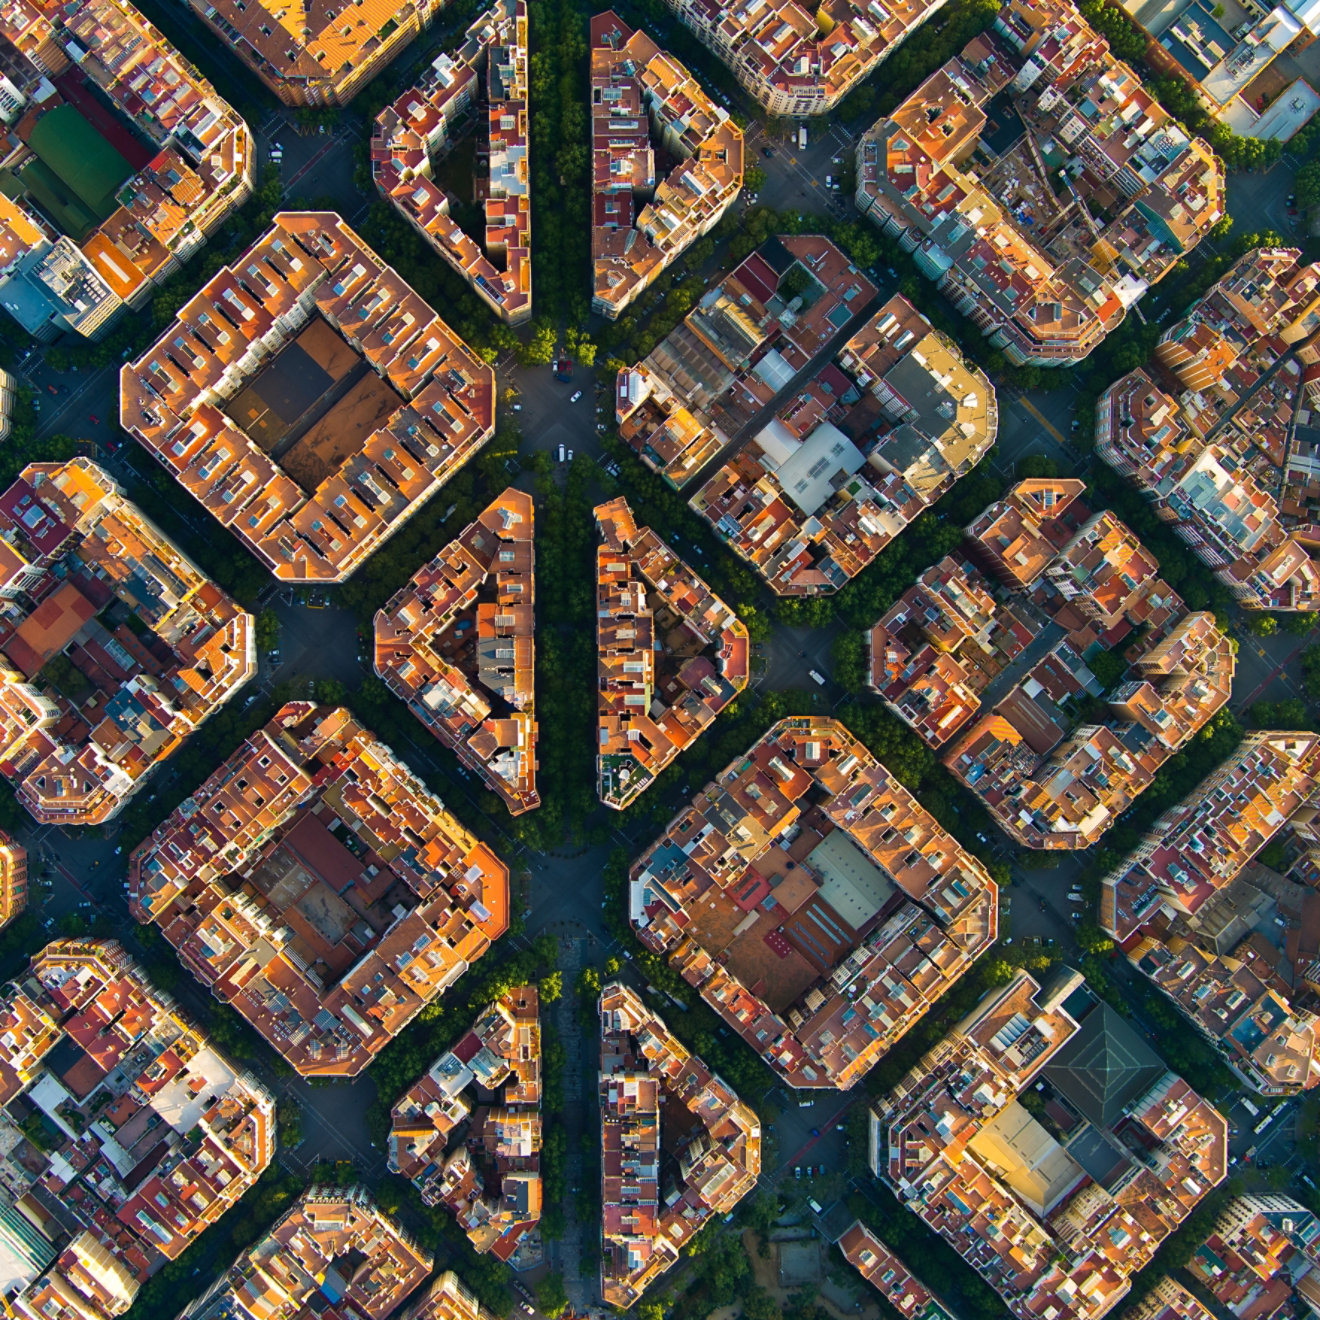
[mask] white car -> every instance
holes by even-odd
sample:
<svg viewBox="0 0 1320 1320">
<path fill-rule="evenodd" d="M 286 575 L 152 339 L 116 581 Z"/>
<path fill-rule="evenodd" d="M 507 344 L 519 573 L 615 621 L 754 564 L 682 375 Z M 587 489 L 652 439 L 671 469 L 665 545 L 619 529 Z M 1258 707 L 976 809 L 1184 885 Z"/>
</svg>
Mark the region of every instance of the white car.
<svg viewBox="0 0 1320 1320">
<path fill-rule="evenodd" d="M 581 399 L 582 395 L 582 391 L 578 390 L 570 397 L 570 403 L 575 403 Z"/>
<path fill-rule="evenodd" d="M 571 463 L 574 457 L 574 452 L 571 448 L 567 452 L 567 461 Z"/>
</svg>

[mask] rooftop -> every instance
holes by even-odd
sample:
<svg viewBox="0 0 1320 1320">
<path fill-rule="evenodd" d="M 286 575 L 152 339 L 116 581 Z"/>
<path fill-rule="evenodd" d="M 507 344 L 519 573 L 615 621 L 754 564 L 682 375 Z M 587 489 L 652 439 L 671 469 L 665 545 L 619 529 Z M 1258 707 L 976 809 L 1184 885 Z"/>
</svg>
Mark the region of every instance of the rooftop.
<svg viewBox="0 0 1320 1320">
<path fill-rule="evenodd" d="M 373 177 L 377 187 L 502 320 L 515 325 L 530 319 L 532 307 L 527 89 L 527 17 L 525 0 L 500 0 L 473 23 L 457 53 L 437 56 L 423 80 L 409 89 L 376 117 L 371 149 Z M 433 164 L 449 145 L 467 109 L 477 100 L 484 73 L 489 174 L 484 190 L 485 244 L 478 244 L 450 215 L 450 198 L 432 176 Z"/>
<path fill-rule="evenodd" d="M 946 1239 L 998 1294 L 1009 1311 L 1021 1320 L 1100 1320 L 1128 1293 L 1129 1280 L 1227 1172 L 1227 1128 L 1224 1118 L 1137 1042 L 1123 1036 L 1120 1021 L 1089 995 L 1079 974 L 1066 969 L 1044 988 L 1024 971 L 988 995 L 874 1107 L 871 1117 L 871 1168 L 926 1225 Z"/>
<path fill-rule="evenodd" d="M 138 921 L 156 923 L 187 969 L 218 998 L 233 1005 L 297 1071 L 304 1075 L 355 1076 L 417 1013 L 463 974 L 508 927 L 508 870 L 488 847 L 463 827 L 396 756 L 346 711 L 293 701 L 282 708 L 131 854 L 129 866 L 130 907 Z"/>
<path fill-rule="evenodd" d="M 540 1169 L 541 1131 L 541 1043 L 537 987 L 523 984 L 512 988 L 482 1012 L 469 1030 L 393 1106 L 387 1147 L 390 1170 L 415 1183 L 426 1205 L 441 1205 L 458 1219 L 477 1253 L 490 1252 L 504 1262 L 518 1254 L 518 1268 L 526 1268 L 540 1259 L 539 1240 L 529 1236 L 539 1222 L 542 1197 Z"/>
<path fill-rule="evenodd" d="M 1156 772 L 1229 700 L 1235 651 L 1208 613 L 1192 613 L 1158 575 L 1158 564 L 1126 526 L 1107 510 L 1092 515 L 1081 500 L 1083 482 L 1050 478 L 1020 482 L 965 529 L 968 551 L 947 556 L 921 576 L 870 630 L 870 686 L 932 747 L 943 747 L 943 764 L 985 802 L 997 824 L 1020 845 L 1035 848 L 1091 847 L 1151 782 Z M 1129 670 L 1108 693 L 1088 667 L 1086 657 L 1125 645 Z"/>
<path fill-rule="evenodd" d="M 493 432 L 494 375 L 417 294 L 334 213 L 281 212 L 268 232 L 230 266 L 223 267 L 182 309 L 160 340 L 121 372 L 121 424 L 216 518 L 283 581 L 341 582 L 460 469 Z"/>
<path fill-rule="evenodd" d="M 320 3 L 288 6 L 274 0 L 187 0 L 191 8 L 231 48 L 284 104 L 295 106 L 345 105 L 425 28 L 443 6 L 443 0 L 356 0 L 351 6 L 344 0 L 324 0 Z"/>
<path fill-rule="evenodd" d="M 594 510 L 602 541 L 597 550 L 598 744 L 598 793 L 605 805 L 622 810 L 651 785 L 657 776 L 713 723 L 720 712 L 746 688 L 750 672 L 750 646 L 747 628 L 709 586 L 649 528 L 638 528 L 626 500 L 621 497 Z"/>
<path fill-rule="evenodd" d="M 1069 0 L 1007 0 L 994 23 L 863 137 L 858 148 L 857 204 L 884 232 L 903 237 L 920 267 L 1012 362 L 1057 365 L 1083 360 L 1123 319 L 1127 310 L 1184 257 L 1224 215 L 1224 169 L 1206 141 L 1188 137 Z"/>
<path fill-rule="evenodd" d="M 163 760 L 256 674 L 254 620 L 186 558 L 122 493 L 108 474 L 84 457 L 62 463 L 31 464 L 0 498 L 0 766 L 30 814 L 44 824 L 98 825 L 113 819 Z"/>
<path fill-rule="evenodd" d="M 1234 1316 L 1238 1320 L 1268 1320 L 1273 1317 L 1313 1313 L 1320 1302 L 1320 1222 L 1310 1211 L 1289 1197 L 1269 1194 L 1237 1197 L 1227 1203 L 1207 1238 L 1195 1249 L 1187 1267 L 1191 1279 L 1213 1299 L 1217 1314 Z"/>
<path fill-rule="evenodd" d="M 1302 265 L 1298 248 L 1261 248 L 1247 254 L 1191 308 L 1188 316 L 1162 333 L 1153 363 L 1120 379 L 1105 392 L 1097 407 L 1097 453 L 1139 488 L 1246 609 L 1320 610 L 1320 568 L 1313 557 L 1310 530 L 1320 512 L 1320 427 L 1312 423 L 1320 401 L 1320 374 L 1311 366 L 1320 337 L 1320 264 Z"/>
<path fill-rule="evenodd" d="M 426 1280 L 434 1260 L 375 1205 L 365 1188 L 311 1187 L 257 1244 L 243 1255 L 204 1293 L 184 1307 L 179 1320 L 219 1320 L 223 1317 L 258 1320 L 277 1315 L 285 1320 L 385 1320 Z"/>
<path fill-rule="evenodd" d="M 982 868 L 838 721 L 802 716 L 782 721 L 703 789 L 631 869 L 630 917 L 641 941 L 672 965 L 775 1071 L 793 1087 L 852 1087 L 964 973 L 997 936 L 998 890 Z"/>
<path fill-rule="evenodd" d="M 0 8 L 0 33 L 15 56 L 6 65 L 6 99 L 19 117 L 12 127 L 6 164 L 20 191 L 0 206 L 0 283 L 6 308 L 33 336 L 49 340 L 63 329 L 94 337 L 123 305 L 143 306 L 156 285 L 201 248 L 209 234 L 252 193 L 253 141 L 246 124 L 191 64 L 126 0 L 83 0 L 67 5 L 17 0 Z"/>
<path fill-rule="evenodd" d="M 681 1250 L 713 1216 L 727 1214 L 754 1188 L 761 1169 L 761 1131 L 758 1116 L 698 1057 L 690 1053 L 634 991 L 615 981 L 605 986 L 600 995 L 601 1047 L 599 1094 L 602 1128 L 602 1297 L 607 1304 L 625 1309 L 637 1301 L 651 1284 L 677 1261 Z"/>
<path fill-rule="evenodd" d="M 5 1130 L 0 1172 L 9 1197 L 31 1208 L 22 1217 L 27 1248 L 22 1269 L 7 1253 L 5 1287 L 12 1311 L 23 1320 L 42 1320 L 55 1312 L 82 1320 L 103 1320 L 127 1312 L 144 1281 L 183 1251 L 251 1189 L 274 1155 L 274 1102 L 257 1081 L 224 1059 L 166 996 L 155 990 L 116 940 L 58 940 L 33 956 L 29 969 L 0 996 L 0 1126 Z"/>
<path fill-rule="evenodd" d="M 882 62 L 900 42 L 941 8 L 945 0 L 904 0 L 882 7 L 857 3 L 853 0 L 831 0 L 818 10 L 794 0 L 741 0 L 729 7 L 710 0 L 684 0 L 673 7 L 686 25 L 727 64 L 747 91 L 771 114 L 799 116 L 827 113 Z"/>
<path fill-rule="evenodd" d="M 1259 731 L 1248 734 L 1235 753 L 1185 800 L 1160 816 L 1135 852 L 1105 877 L 1100 922 L 1125 948 L 1131 961 L 1160 987 L 1211 1042 L 1245 1083 L 1263 1094 L 1292 1094 L 1320 1084 L 1320 1027 L 1312 1010 L 1291 1004 L 1292 992 L 1306 998 L 1305 975 L 1293 976 L 1294 988 L 1261 978 L 1246 955 L 1256 938 L 1250 920 L 1223 927 L 1213 918 L 1218 898 L 1229 899 L 1247 865 L 1293 817 L 1309 812 L 1320 773 L 1320 736 L 1305 732 Z M 1286 927 L 1275 902 L 1266 908 Z M 1297 963 L 1305 964 L 1309 956 L 1297 945 Z"/>
<path fill-rule="evenodd" d="M 634 32 L 611 10 L 591 19 L 592 206 L 593 308 L 613 321 L 675 260 L 718 222 L 741 190 L 743 175 L 743 134 L 726 111 L 712 101 L 688 71 L 640 31 Z M 670 173 L 657 172 L 657 147 L 662 159 L 676 162 Z"/>
<path fill-rule="evenodd" d="M 375 671 L 431 733 L 450 748 L 500 796 L 514 816 L 539 806 L 536 770 L 537 723 L 534 714 L 535 622 L 534 507 L 530 496 L 510 486 L 392 598 L 375 617 Z"/>
</svg>

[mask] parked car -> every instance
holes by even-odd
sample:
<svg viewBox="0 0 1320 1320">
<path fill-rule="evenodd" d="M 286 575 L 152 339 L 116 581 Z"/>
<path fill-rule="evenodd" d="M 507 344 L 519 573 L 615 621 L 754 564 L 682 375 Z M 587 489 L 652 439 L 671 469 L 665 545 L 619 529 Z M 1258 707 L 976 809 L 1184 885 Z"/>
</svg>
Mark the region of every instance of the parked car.
<svg viewBox="0 0 1320 1320">
<path fill-rule="evenodd" d="M 583 391 L 579 390 L 574 392 L 570 399 L 570 403 L 575 403 L 581 399 Z"/>
</svg>

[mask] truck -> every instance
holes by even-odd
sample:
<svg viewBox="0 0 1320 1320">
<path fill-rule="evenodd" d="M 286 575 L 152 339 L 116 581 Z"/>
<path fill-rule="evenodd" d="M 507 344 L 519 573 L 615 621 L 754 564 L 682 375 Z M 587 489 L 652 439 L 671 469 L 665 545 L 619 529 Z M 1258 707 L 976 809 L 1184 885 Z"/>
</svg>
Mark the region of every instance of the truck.
<svg viewBox="0 0 1320 1320">
<path fill-rule="evenodd" d="M 797 131 L 797 145 L 799 150 L 805 150 L 808 143 L 808 135 L 806 126 L 800 126 Z"/>
<path fill-rule="evenodd" d="M 1244 1098 L 1242 1101 L 1243 1106 L 1253 1117 L 1258 1117 L 1260 1112 L 1258 1107 L 1250 1101 Z"/>
</svg>

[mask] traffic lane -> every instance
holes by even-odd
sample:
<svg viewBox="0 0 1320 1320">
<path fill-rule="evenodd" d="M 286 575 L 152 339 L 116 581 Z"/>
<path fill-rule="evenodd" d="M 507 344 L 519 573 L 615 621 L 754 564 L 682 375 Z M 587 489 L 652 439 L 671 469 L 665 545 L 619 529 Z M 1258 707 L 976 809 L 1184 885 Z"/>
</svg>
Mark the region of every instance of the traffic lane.
<svg viewBox="0 0 1320 1320">
<path fill-rule="evenodd" d="M 1241 628 L 1233 631 L 1238 648 L 1230 708 L 1236 711 L 1244 710 L 1257 700 L 1277 700 L 1287 697 L 1305 697 L 1306 693 L 1298 678 L 1297 657 L 1316 641 L 1315 630 L 1300 638 L 1288 633 L 1261 638 Z"/>
<path fill-rule="evenodd" d="M 318 607 L 293 603 L 298 598 L 291 591 L 278 595 L 271 605 L 280 623 L 279 666 L 272 666 L 264 655 L 261 660 L 262 677 L 268 672 L 277 677 L 295 673 L 300 678 L 334 679 L 353 686 L 362 681 L 371 667 L 369 638 L 360 638 L 357 616 L 346 610 L 330 606 Z"/>
<path fill-rule="evenodd" d="M 828 679 L 832 674 L 832 646 L 842 626 L 836 622 L 825 629 L 778 627 L 765 644 L 766 672 L 760 683 L 771 690 L 812 689 L 818 686 L 809 674 L 814 669 Z"/>
<path fill-rule="evenodd" d="M 1079 455 L 1069 442 L 1075 397 L 1071 391 L 1040 392 L 1029 396 L 1003 391 L 999 396 L 999 429 L 995 462 L 1003 471 L 1010 472 L 1022 458 L 1032 454 L 1041 454 L 1054 460 L 1066 474 L 1079 467 Z"/>
</svg>

